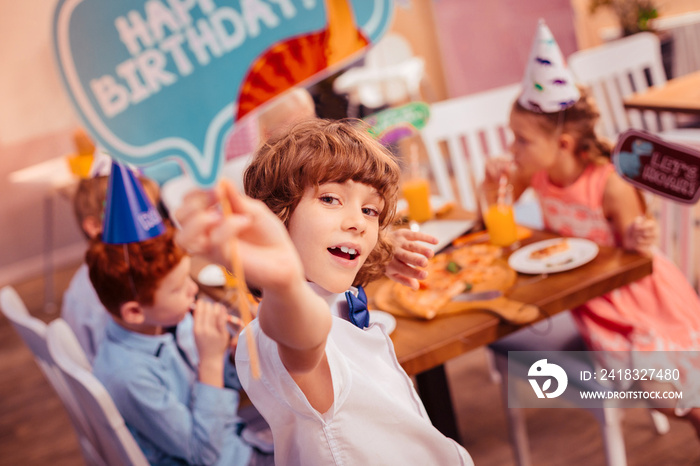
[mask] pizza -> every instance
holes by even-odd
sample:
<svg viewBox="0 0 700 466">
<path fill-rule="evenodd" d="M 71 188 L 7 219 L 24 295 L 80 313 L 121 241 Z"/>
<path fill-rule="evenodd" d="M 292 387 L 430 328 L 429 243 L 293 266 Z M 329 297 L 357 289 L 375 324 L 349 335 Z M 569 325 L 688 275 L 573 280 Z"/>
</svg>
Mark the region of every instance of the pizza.
<svg viewBox="0 0 700 466">
<path fill-rule="evenodd" d="M 533 260 L 540 260 L 548 258 L 556 254 L 566 251 L 570 248 L 569 242 L 565 239 L 550 245 L 536 250 L 530 253 L 529 258 Z"/>
<path fill-rule="evenodd" d="M 465 246 L 434 256 L 426 268 L 429 277 L 420 282 L 419 290 L 415 290 L 397 283 L 391 283 L 391 290 L 387 297 L 393 301 L 394 306 L 406 311 L 407 314 L 428 319 L 435 317 L 456 295 L 464 292 L 473 291 L 505 290 L 513 284 L 516 274 L 502 258 L 501 248 L 490 244 L 478 244 Z"/>
</svg>

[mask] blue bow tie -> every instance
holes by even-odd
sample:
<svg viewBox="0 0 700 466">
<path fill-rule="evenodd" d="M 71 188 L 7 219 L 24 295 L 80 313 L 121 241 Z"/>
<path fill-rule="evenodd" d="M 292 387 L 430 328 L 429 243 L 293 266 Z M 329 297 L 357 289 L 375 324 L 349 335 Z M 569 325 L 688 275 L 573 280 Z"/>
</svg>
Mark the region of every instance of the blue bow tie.
<svg viewBox="0 0 700 466">
<path fill-rule="evenodd" d="M 363 288 L 358 285 L 358 294 L 357 298 L 351 291 L 346 291 L 345 294 L 349 309 L 349 320 L 360 329 L 363 329 L 369 325 L 369 312 L 367 308 L 367 298 Z"/>
</svg>

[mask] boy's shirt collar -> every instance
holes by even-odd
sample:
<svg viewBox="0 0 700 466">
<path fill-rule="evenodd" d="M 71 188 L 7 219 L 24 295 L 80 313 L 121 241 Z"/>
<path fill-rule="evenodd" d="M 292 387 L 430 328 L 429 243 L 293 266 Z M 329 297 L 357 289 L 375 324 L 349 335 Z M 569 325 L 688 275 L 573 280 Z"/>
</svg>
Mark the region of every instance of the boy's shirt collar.
<svg viewBox="0 0 700 466">
<path fill-rule="evenodd" d="M 339 317 L 345 320 L 349 320 L 349 310 L 346 298 L 345 297 L 345 293 L 333 293 L 326 290 L 320 286 L 312 282 L 307 282 L 313 291 L 324 299 L 327 303 L 330 309 L 331 314 L 337 317 Z M 348 290 L 356 296 L 358 295 L 358 289 L 352 285 Z"/>
</svg>

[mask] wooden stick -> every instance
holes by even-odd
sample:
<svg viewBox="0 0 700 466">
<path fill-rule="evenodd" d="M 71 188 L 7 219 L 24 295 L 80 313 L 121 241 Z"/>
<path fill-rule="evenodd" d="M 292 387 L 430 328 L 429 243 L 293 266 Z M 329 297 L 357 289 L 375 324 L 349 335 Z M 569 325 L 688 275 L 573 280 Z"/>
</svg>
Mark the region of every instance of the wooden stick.
<svg viewBox="0 0 700 466">
<path fill-rule="evenodd" d="M 249 301 L 247 297 L 248 292 L 241 260 L 238 250 L 238 241 L 235 237 L 230 240 L 230 259 L 233 273 L 236 278 L 237 298 L 237 302 L 239 310 L 244 327 L 243 332 L 247 332 L 247 326 L 252 319 L 252 313 Z M 256 380 L 260 378 L 260 369 L 257 351 L 253 334 L 248 331 L 246 340 L 249 353 L 252 377 Z M 225 217 L 232 215 L 232 210 L 228 198 L 228 194 L 232 188 L 226 180 L 221 180 L 219 185 L 221 202 L 223 213 Z"/>
</svg>

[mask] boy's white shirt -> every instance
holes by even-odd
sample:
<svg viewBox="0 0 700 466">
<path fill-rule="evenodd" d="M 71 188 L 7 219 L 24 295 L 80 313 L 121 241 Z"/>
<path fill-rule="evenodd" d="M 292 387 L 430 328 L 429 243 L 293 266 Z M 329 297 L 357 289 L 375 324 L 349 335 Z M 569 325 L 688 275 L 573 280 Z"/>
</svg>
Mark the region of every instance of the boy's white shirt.
<svg viewBox="0 0 700 466">
<path fill-rule="evenodd" d="M 335 465 L 380 464 L 428 464 L 473 465 L 472 460 L 466 450 L 434 428 L 412 383 L 397 361 L 391 341 L 381 325 L 372 323 L 363 331 L 347 321 L 348 309 L 344 293 L 331 293 L 311 283 L 313 290 L 326 300 L 333 315 L 333 324 L 327 340 L 326 352 L 333 382 L 334 403 L 326 413 L 319 413 L 311 406 L 282 363 L 276 343 L 262 332 L 257 321 L 253 321 L 241 336 L 236 354 L 236 364 L 241 383 L 252 402 L 271 426 L 275 443 L 275 464 L 294 465 L 322 464 Z M 261 379 L 255 380 L 251 376 L 245 333 L 253 331 L 260 361 Z M 350 291 L 357 295 L 357 289 L 351 287 Z"/>
</svg>

